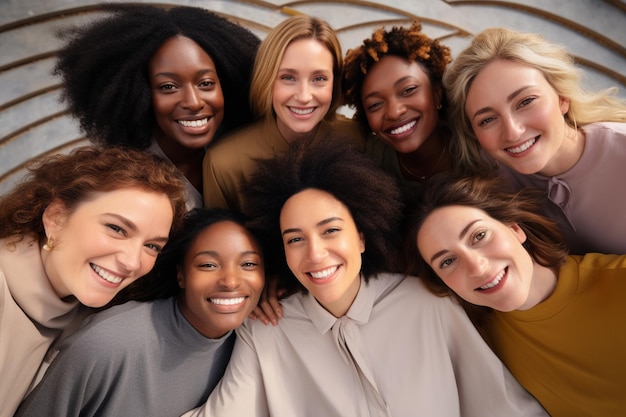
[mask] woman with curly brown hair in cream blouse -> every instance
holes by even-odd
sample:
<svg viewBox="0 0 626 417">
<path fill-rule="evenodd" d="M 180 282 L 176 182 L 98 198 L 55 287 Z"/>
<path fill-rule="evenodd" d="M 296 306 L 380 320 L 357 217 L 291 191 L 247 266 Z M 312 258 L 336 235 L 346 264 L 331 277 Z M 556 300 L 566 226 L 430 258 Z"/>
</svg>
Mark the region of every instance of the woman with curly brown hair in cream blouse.
<svg viewBox="0 0 626 417">
<path fill-rule="evenodd" d="M 451 299 L 437 297 L 429 292 L 418 278 L 392 273 L 402 215 L 401 195 L 390 176 L 375 167 L 369 157 L 347 145 L 321 141 L 315 144 L 296 143 L 285 153 L 275 158 L 259 162 L 259 169 L 244 189 L 247 194 L 245 210 L 251 225 L 266 239 L 267 255 L 280 270 L 285 285 L 296 289 L 296 293 L 283 300 L 284 315 L 275 326 L 267 326 L 258 321 L 247 321 L 237 332 L 238 337 L 226 373 L 203 407 L 188 414 L 209 416 L 338 417 L 455 417 L 544 416 L 544 410 L 515 380 L 484 342 L 460 306 Z"/>
<path fill-rule="evenodd" d="M 153 266 L 157 256 L 168 240 L 171 228 L 177 228 L 186 212 L 183 183 L 174 166 L 153 155 L 144 152 L 111 148 L 104 150 L 93 148 L 79 148 L 67 156 L 59 155 L 49 156 L 32 169 L 31 175 L 0 199 L 0 417 L 11 416 L 31 385 L 49 347 L 67 327 L 76 326 L 82 317 L 81 306 L 96 308 L 105 306 L 121 290 L 148 272 Z"/>
</svg>

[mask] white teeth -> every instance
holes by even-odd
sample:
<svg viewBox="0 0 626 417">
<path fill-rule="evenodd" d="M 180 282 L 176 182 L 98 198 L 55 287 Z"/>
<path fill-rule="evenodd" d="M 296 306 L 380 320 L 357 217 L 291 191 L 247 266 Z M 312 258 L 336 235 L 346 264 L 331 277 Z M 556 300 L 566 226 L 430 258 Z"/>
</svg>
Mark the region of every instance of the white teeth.
<svg viewBox="0 0 626 417">
<path fill-rule="evenodd" d="M 402 126 L 397 128 L 390 131 L 390 134 L 399 134 L 403 133 L 407 131 L 416 125 L 416 120 L 414 120 Z"/>
<path fill-rule="evenodd" d="M 306 115 L 311 113 L 316 109 L 311 107 L 309 108 L 303 109 L 299 109 L 294 107 L 289 107 L 290 111 L 291 111 L 299 115 Z"/>
<path fill-rule="evenodd" d="M 237 297 L 235 298 L 210 298 L 210 301 L 215 304 L 222 305 L 234 305 L 242 303 L 245 299 L 245 297 Z"/>
<path fill-rule="evenodd" d="M 98 266 L 93 264 L 89 264 L 95 272 L 101 277 L 108 282 L 115 284 L 120 283 L 123 279 L 123 278 L 112 275 L 104 270 Z"/>
<path fill-rule="evenodd" d="M 337 270 L 337 266 L 335 266 L 316 272 L 310 272 L 310 274 L 313 278 L 318 279 L 322 279 L 327 277 L 331 275 Z"/>
<path fill-rule="evenodd" d="M 493 287 L 499 284 L 505 274 L 505 270 L 502 270 L 496 277 L 495 279 L 485 285 L 480 287 L 480 288 L 485 290 Z"/>
<path fill-rule="evenodd" d="M 536 142 L 536 138 L 533 138 L 518 147 L 510 148 L 506 148 L 506 151 L 515 154 L 521 153 L 531 147 Z"/>
<path fill-rule="evenodd" d="M 193 128 L 201 127 L 207 124 L 208 122 L 208 118 L 204 118 L 204 119 L 188 121 L 182 120 L 176 121 L 180 124 L 186 127 L 195 127 Z"/>
</svg>

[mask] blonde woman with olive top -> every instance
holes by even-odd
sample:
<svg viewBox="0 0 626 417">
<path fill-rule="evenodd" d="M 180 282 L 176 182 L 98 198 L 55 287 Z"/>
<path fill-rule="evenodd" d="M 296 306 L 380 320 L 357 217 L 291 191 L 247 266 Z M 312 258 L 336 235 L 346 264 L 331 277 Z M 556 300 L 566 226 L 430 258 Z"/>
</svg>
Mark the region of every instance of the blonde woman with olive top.
<svg viewBox="0 0 626 417">
<path fill-rule="evenodd" d="M 288 18 L 270 31 L 260 45 L 255 61 L 250 92 L 250 103 L 257 120 L 252 124 L 226 136 L 208 150 L 203 164 L 204 200 L 206 207 L 241 209 L 244 197 L 240 192 L 242 184 L 249 179 L 259 159 L 268 159 L 289 148 L 293 142 L 307 140 L 330 140 L 331 133 L 338 138 L 362 147 L 363 139 L 356 123 L 336 114 L 336 110 L 341 103 L 341 75 L 343 66 L 341 47 L 336 34 L 326 21 L 316 18 L 302 15 Z"/>
</svg>

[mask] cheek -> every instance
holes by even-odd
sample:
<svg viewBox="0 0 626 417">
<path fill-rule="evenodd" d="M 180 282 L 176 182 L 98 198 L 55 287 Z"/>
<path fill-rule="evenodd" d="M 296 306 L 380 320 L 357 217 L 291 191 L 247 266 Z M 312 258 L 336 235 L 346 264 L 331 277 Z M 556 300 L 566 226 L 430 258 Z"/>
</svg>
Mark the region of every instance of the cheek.
<svg viewBox="0 0 626 417">
<path fill-rule="evenodd" d="M 170 109 L 174 106 L 172 99 L 162 95 L 152 94 L 152 105 L 154 113 L 157 117 L 164 116 L 168 114 Z"/>
<path fill-rule="evenodd" d="M 332 82 L 330 85 L 324 88 L 322 93 L 323 99 L 325 104 L 329 106 L 332 100 L 333 92 L 333 87 Z"/>
<path fill-rule="evenodd" d="M 373 131 L 380 131 L 381 129 L 381 118 L 380 114 L 383 112 L 380 112 L 376 113 L 365 113 L 368 124 Z"/>
<path fill-rule="evenodd" d="M 148 273 L 153 268 L 156 261 L 156 257 L 149 255 L 144 255 L 142 262 L 142 267 L 139 273 L 139 276 L 142 276 Z"/>
</svg>

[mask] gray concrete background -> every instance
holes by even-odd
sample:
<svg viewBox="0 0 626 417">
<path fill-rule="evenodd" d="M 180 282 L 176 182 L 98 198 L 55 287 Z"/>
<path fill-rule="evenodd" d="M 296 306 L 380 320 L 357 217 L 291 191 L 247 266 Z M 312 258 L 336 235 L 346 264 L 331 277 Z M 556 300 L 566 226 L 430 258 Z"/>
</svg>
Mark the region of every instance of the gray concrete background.
<svg viewBox="0 0 626 417">
<path fill-rule="evenodd" d="M 503 26 L 517 30 L 541 33 L 547 39 L 566 45 L 579 62 L 585 73 L 584 83 L 590 90 L 617 86 L 621 97 L 626 97 L 626 0 L 526 0 L 522 1 L 412 0 L 369 1 L 355 0 L 334 1 L 182 0 L 168 2 L 136 0 L 133 2 L 166 5 L 187 5 L 203 7 L 221 14 L 248 27 L 261 38 L 275 25 L 293 13 L 306 13 L 324 18 L 338 31 L 344 52 L 357 45 L 377 27 L 410 23 L 414 19 L 421 20 L 426 33 L 438 38 L 452 49 L 453 56 L 465 46 L 473 34 L 492 26 Z M 59 102 L 59 84 L 50 72 L 54 64 L 54 51 L 60 46 L 54 34 L 58 28 L 96 18 L 99 14 L 97 7 L 101 2 L 90 0 L 0 0 L 0 195 L 7 191 L 21 176 L 28 161 L 46 153 L 65 152 L 75 146 L 87 143 L 76 125 Z"/>
</svg>

